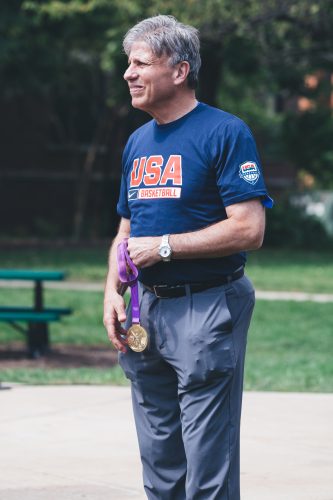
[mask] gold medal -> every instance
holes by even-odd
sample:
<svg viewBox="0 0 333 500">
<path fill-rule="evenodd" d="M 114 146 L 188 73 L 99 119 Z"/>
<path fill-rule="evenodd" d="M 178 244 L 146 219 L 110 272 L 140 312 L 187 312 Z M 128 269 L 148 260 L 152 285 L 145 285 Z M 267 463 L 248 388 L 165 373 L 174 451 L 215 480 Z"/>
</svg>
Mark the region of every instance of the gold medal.
<svg viewBox="0 0 333 500">
<path fill-rule="evenodd" d="M 128 345 L 133 351 L 137 352 L 141 352 L 145 350 L 148 345 L 148 341 L 149 339 L 147 331 L 139 324 L 133 324 L 128 330 L 126 339 Z"/>
</svg>

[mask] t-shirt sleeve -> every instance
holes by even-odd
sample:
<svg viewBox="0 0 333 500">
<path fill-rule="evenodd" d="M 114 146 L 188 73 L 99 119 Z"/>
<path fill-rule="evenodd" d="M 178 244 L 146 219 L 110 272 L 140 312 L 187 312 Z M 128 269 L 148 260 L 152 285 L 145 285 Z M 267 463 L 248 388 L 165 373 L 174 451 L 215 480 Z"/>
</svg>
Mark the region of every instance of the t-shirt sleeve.
<svg viewBox="0 0 333 500">
<path fill-rule="evenodd" d="M 127 182 L 125 173 L 123 172 L 121 180 L 120 191 L 119 199 L 118 201 L 117 208 L 117 212 L 120 217 L 124 217 L 125 218 L 130 219 L 130 212 L 128 204 L 128 195 Z"/>
<path fill-rule="evenodd" d="M 254 198 L 260 198 L 264 206 L 270 209 L 273 205 L 273 201 L 269 196 L 264 182 L 261 165 L 255 142 L 250 130 L 245 123 L 238 119 L 234 119 L 225 126 L 218 139 L 219 148 L 216 165 L 217 171 L 217 184 L 224 206 L 228 206 L 243 201 Z"/>
<path fill-rule="evenodd" d="M 117 212 L 119 216 L 125 218 L 130 219 L 130 215 L 131 215 L 128 203 L 128 194 L 127 175 L 127 171 L 128 165 L 127 165 L 130 147 L 131 141 L 131 137 L 130 137 L 124 149 L 122 157 L 122 174 L 121 181 L 119 198 L 117 206 Z"/>
</svg>

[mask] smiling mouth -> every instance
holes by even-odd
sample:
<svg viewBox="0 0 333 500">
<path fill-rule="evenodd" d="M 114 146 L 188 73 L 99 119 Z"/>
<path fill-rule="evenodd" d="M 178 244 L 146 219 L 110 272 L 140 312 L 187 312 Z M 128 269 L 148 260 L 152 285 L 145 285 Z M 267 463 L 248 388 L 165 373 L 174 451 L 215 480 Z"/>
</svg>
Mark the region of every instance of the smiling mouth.
<svg viewBox="0 0 333 500">
<path fill-rule="evenodd" d="M 131 95 L 136 94 L 141 92 L 144 88 L 143 86 L 131 86 L 133 87 L 129 87 L 129 92 L 130 90 Z"/>
</svg>

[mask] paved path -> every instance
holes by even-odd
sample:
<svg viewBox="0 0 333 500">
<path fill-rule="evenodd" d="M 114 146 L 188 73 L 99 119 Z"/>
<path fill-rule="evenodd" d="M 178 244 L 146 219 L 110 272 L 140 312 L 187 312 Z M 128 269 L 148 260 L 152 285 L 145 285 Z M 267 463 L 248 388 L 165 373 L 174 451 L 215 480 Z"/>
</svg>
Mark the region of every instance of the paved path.
<svg viewBox="0 0 333 500">
<path fill-rule="evenodd" d="M 0 469 L 1 473 L 0 500 L 144 500 L 141 478 L 141 470 L 131 409 L 129 388 L 97 386 L 50 386 L 46 387 L 14 386 L 8 390 L 0 389 Z M 332 472 L 333 462 L 333 394 L 256 393 L 245 393 L 242 423 L 242 500 L 333 500 Z"/>
<path fill-rule="evenodd" d="M 297 302 L 307 301 L 323 303 L 329 303 L 333 302 L 333 294 L 326 294 L 310 293 L 287 291 L 266 291 L 256 290 L 256 297 L 260 300 L 266 300 L 299 301 Z M 93 282 L 80 282 L 68 281 L 66 282 L 51 282 L 45 283 L 45 288 L 65 290 L 90 291 L 102 292 L 104 289 L 104 284 Z M 0 287 L 17 288 L 30 288 L 34 284 L 28 281 L 14 280 L 12 281 L 0 280 Z"/>
</svg>

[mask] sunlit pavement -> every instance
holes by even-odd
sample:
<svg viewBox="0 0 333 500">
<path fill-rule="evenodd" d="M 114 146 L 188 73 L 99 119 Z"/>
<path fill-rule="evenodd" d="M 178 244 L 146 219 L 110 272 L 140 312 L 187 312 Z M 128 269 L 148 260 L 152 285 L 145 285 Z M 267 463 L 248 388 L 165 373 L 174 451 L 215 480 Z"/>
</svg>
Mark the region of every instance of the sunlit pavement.
<svg viewBox="0 0 333 500">
<path fill-rule="evenodd" d="M 106 386 L 50 386 L 36 387 L 6 384 L 0 391 L 0 500 L 118 500 L 145 499 L 141 478 L 141 468 L 132 414 L 129 388 Z M 333 442 L 333 395 L 322 394 L 266 393 L 249 392 L 244 395 L 242 426 L 242 462 L 241 466 L 242 500 L 332 500 Z"/>
</svg>

